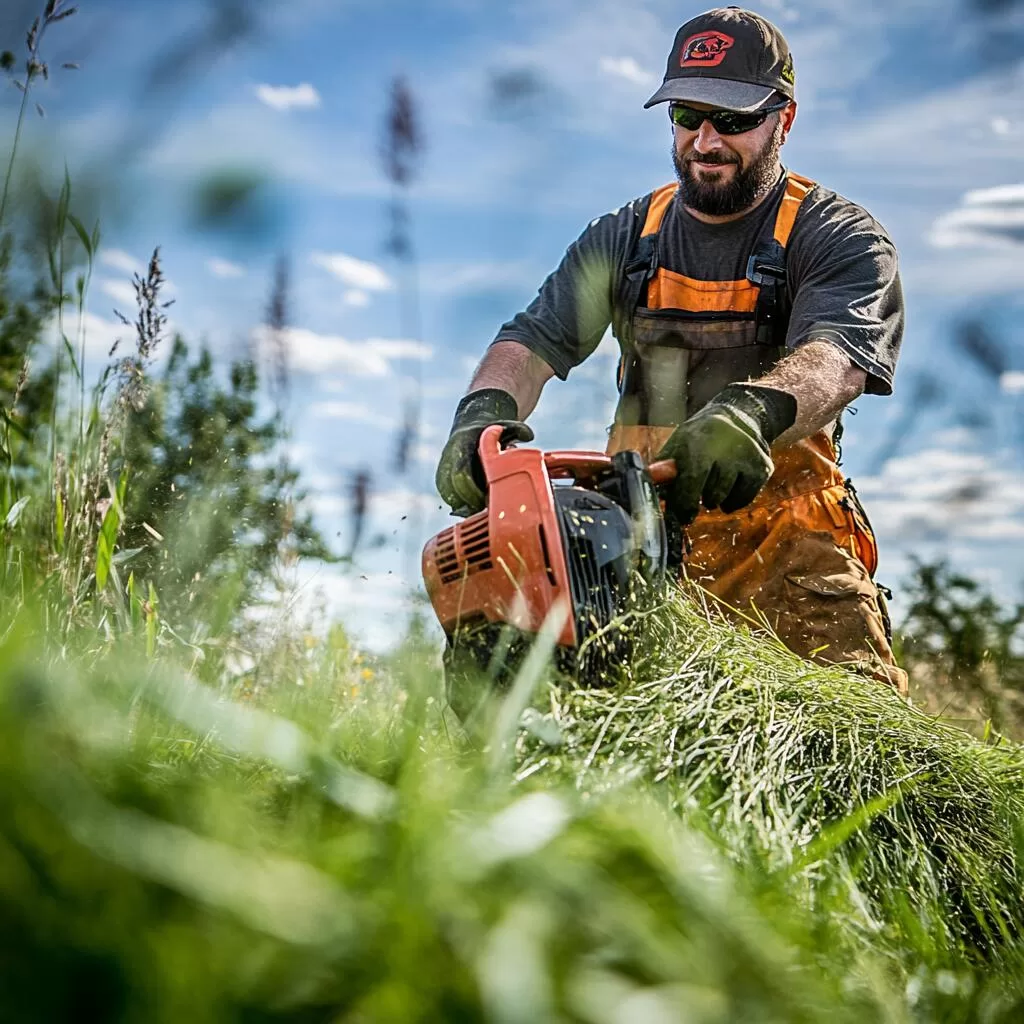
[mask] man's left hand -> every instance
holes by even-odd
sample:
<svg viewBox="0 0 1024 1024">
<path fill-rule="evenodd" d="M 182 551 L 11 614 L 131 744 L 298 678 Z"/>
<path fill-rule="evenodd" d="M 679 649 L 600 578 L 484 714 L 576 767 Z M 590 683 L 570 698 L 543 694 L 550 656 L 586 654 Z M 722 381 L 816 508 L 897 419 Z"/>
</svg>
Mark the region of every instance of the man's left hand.
<svg viewBox="0 0 1024 1024">
<path fill-rule="evenodd" d="M 692 524 L 702 505 L 707 509 L 721 508 L 726 513 L 736 512 L 754 500 L 775 469 L 769 452 L 771 443 L 795 422 L 797 408 L 795 399 L 787 393 L 776 389 L 735 383 L 726 388 L 694 415 L 676 428 L 658 455 L 657 459 L 674 459 L 678 474 L 666 490 L 666 507 L 682 525 Z"/>
</svg>

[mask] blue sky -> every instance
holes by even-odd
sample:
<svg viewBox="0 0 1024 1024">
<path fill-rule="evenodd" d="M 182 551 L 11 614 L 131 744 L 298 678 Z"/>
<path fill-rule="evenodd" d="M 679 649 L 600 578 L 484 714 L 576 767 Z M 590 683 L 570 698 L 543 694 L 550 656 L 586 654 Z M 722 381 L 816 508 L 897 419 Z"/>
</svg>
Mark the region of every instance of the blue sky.
<svg viewBox="0 0 1024 1024">
<path fill-rule="evenodd" d="M 641 109 L 660 79 L 675 29 L 704 7 L 656 0 L 520 0 L 502 5 L 482 0 L 301 0 L 247 5 L 251 30 L 221 53 L 199 47 L 213 7 L 200 1 L 83 0 L 78 15 L 54 28 L 46 53 L 51 62 L 81 60 L 81 70 L 56 74 L 38 92 L 48 116 L 27 126 L 25 151 L 60 170 L 66 159 L 84 200 L 92 176 L 108 183 L 94 210 L 103 221 L 104 251 L 92 285 L 88 343 L 101 354 L 118 331 L 111 310 L 130 308 L 130 272 L 159 244 L 174 291 L 174 323 L 194 342 L 204 339 L 225 359 L 238 352 L 263 317 L 274 259 L 286 252 L 292 265 L 293 446 L 326 534 L 347 540 L 348 476 L 361 465 L 375 467 L 371 535 L 383 543 L 360 556 L 358 572 L 304 569 L 304 593 L 316 591 L 371 645 L 387 641 L 410 576 L 407 510 L 417 505 L 423 539 L 446 524 L 432 491 L 433 465 L 472 367 L 500 324 L 523 306 L 586 222 L 671 178 L 665 111 Z M 1004 3 L 983 17 L 964 0 L 775 2 L 752 5 L 782 27 L 794 52 L 800 113 L 784 154 L 787 164 L 863 204 L 888 227 L 901 253 L 909 323 L 893 399 L 864 398 L 848 423 L 845 457 L 881 536 L 883 581 L 898 584 L 909 554 L 946 554 L 1018 599 L 1024 537 L 1020 398 L 1024 368 L 1020 322 L 1024 281 L 1024 4 Z M 391 80 L 404 74 L 415 96 L 426 147 L 411 199 L 422 299 L 422 337 L 403 337 L 397 303 L 400 270 L 385 249 L 389 189 L 377 151 Z M 601 447 L 613 397 L 613 350 L 606 346 L 566 382 L 551 383 L 533 420 L 542 447 Z M 255 175 L 265 182 L 251 215 L 219 231 L 197 229 L 192 213 L 197 183 L 225 169 Z M 954 324 L 981 311 L 1009 354 L 1002 380 L 988 377 L 952 345 Z M 401 479 L 389 474 L 402 397 L 416 376 L 424 381 L 424 424 L 415 470 Z M 7 0 L 0 16 L 0 46 L 17 49 L 36 4 Z M 923 376 L 940 382 L 942 399 L 929 413 L 910 419 L 906 406 Z M 0 104 L 0 127 L 8 138 L 19 98 L 12 89 Z M 176 74 L 162 88 L 145 84 L 159 57 Z M 499 85 L 519 83 L 512 98 Z"/>
</svg>

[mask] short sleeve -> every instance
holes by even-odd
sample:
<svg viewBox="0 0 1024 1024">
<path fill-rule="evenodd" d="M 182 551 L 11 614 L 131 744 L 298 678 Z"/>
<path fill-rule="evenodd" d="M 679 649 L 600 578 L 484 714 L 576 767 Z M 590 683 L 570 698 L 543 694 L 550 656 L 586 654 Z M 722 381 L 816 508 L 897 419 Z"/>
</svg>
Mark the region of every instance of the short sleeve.
<svg viewBox="0 0 1024 1024">
<path fill-rule="evenodd" d="M 546 361 L 560 378 L 565 379 L 572 368 L 584 361 L 597 347 L 611 321 L 616 284 L 630 250 L 643 200 L 635 200 L 625 206 L 592 221 L 566 252 L 558 266 L 545 280 L 530 305 L 501 327 L 494 341 L 516 340 Z"/>
<path fill-rule="evenodd" d="M 788 264 L 792 306 L 786 346 L 792 349 L 812 340 L 826 340 L 843 350 L 854 364 L 868 373 L 866 392 L 885 395 L 892 394 L 893 377 L 904 330 L 904 305 L 895 246 L 879 223 L 860 207 L 839 196 L 819 189 L 809 196 L 810 208 L 799 215 L 790 244 Z"/>
</svg>

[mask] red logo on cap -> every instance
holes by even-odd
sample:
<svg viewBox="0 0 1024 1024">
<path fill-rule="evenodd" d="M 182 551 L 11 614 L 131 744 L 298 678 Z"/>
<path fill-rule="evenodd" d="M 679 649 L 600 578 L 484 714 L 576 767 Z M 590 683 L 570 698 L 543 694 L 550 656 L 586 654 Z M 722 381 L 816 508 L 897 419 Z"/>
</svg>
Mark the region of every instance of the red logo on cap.
<svg viewBox="0 0 1024 1024">
<path fill-rule="evenodd" d="M 734 45 L 734 38 L 718 31 L 705 31 L 689 37 L 685 42 L 681 50 L 680 66 L 703 66 L 707 67 L 719 65 L 725 57 L 727 50 Z"/>
</svg>

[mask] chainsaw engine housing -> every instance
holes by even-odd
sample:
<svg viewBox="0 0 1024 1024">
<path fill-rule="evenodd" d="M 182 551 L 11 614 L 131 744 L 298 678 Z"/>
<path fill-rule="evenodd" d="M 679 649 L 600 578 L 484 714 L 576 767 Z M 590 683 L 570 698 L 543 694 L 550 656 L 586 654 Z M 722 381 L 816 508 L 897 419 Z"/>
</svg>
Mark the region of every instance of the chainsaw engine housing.
<svg viewBox="0 0 1024 1024">
<path fill-rule="evenodd" d="M 612 456 L 596 452 L 544 452 L 528 448 L 500 448 L 501 427 L 491 427 L 481 437 L 480 454 L 487 485 L 487 508 L 444 530 L 428 542 L 423 553 L 423 573 L 427 592 L 452 649 L 462 646 L 476 664 L 496 677 L 512 668 L 549 616 L 554 616 L 560 666 L 565 669 L 579 670 L 578 650 L 631 606 L 638 588 L 644 589 L 663 580 L 668 559 L 665 528 L 653 479 L 637 452 L 622 452 Z M 601 665 L 624 653 L 621 639 L 603 636 L 592 646 L 602 650 Z M 591 671 L 598 666 L 594 659 L 587 660 Z"/>
</svg>

